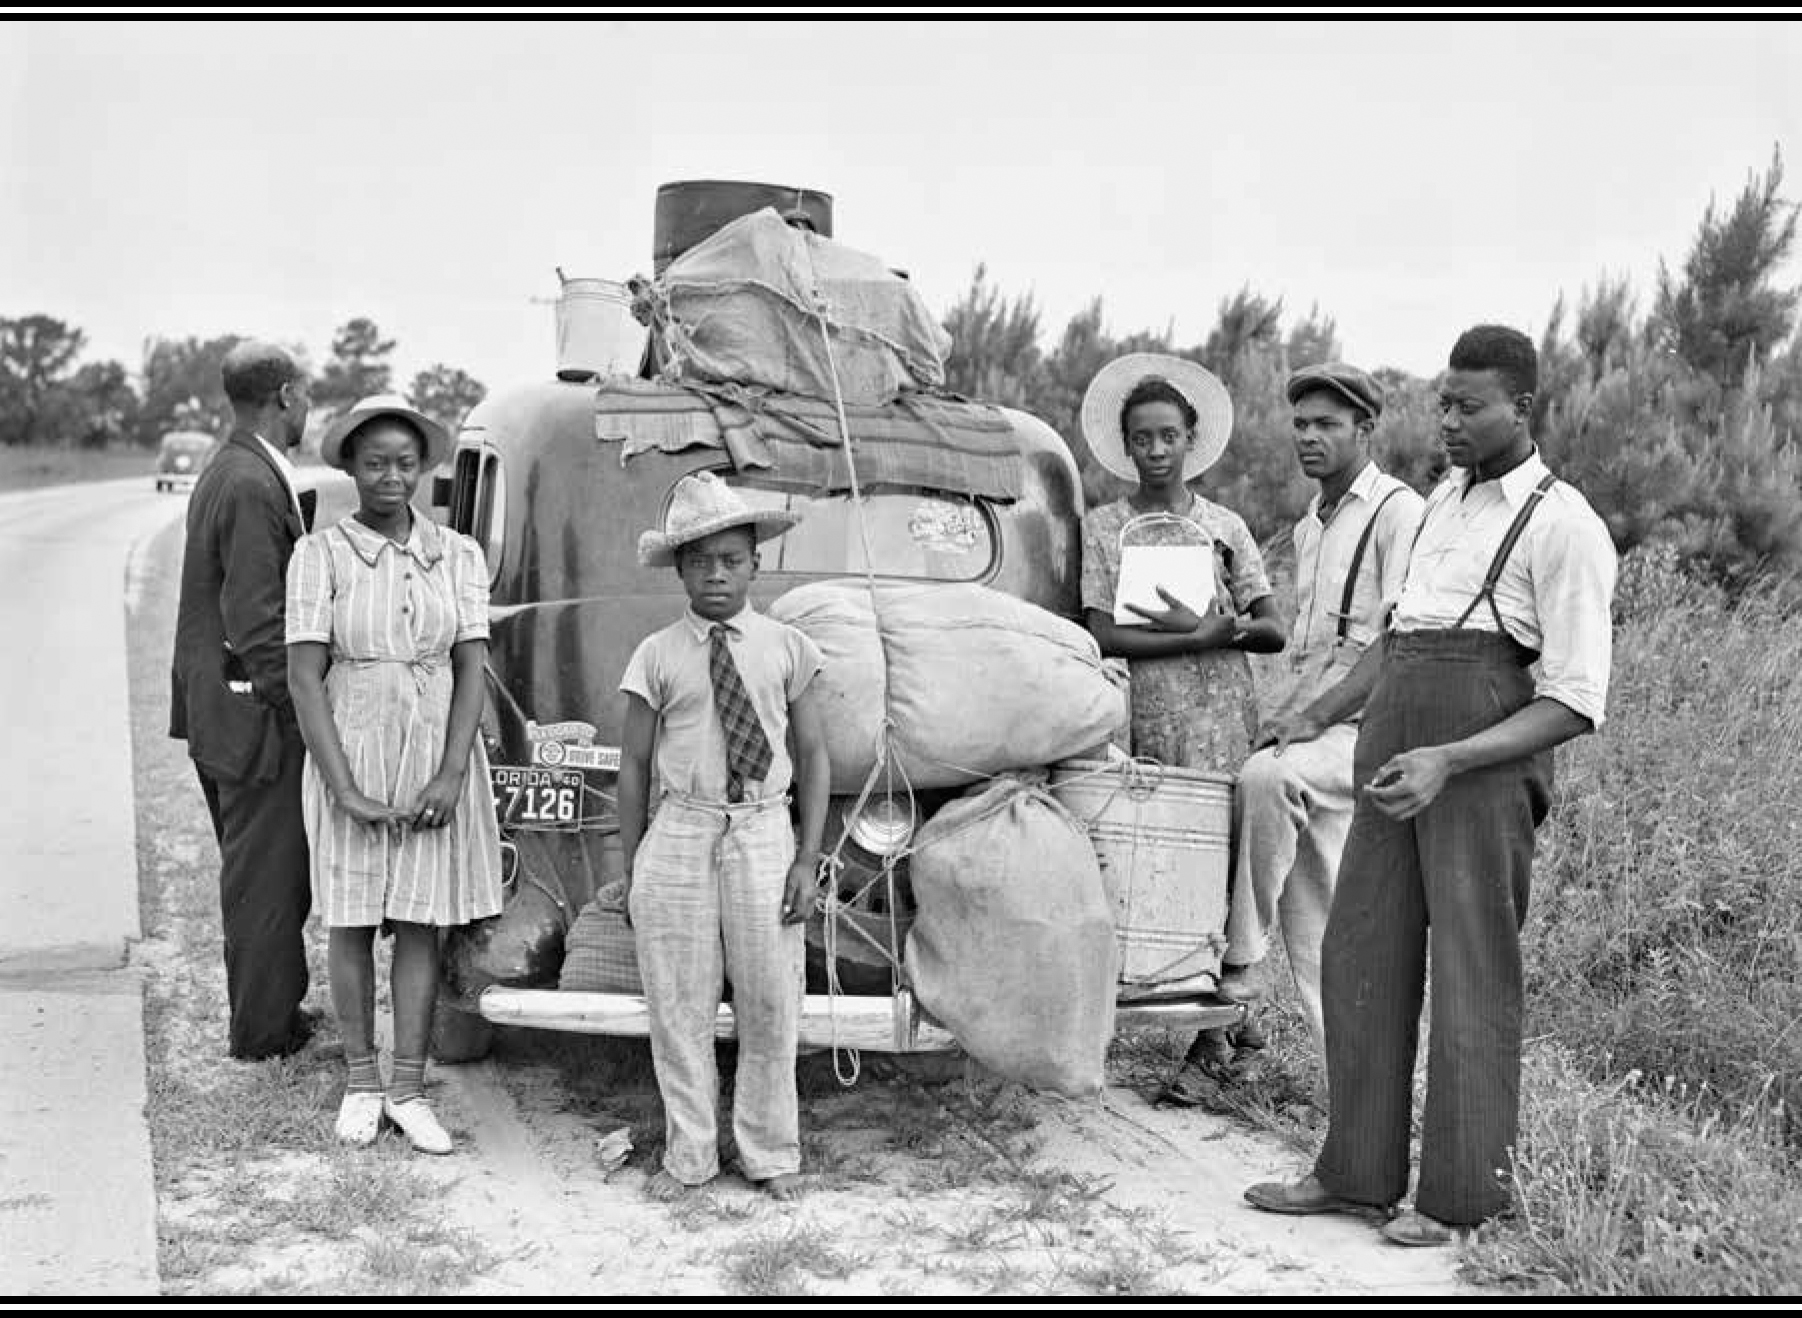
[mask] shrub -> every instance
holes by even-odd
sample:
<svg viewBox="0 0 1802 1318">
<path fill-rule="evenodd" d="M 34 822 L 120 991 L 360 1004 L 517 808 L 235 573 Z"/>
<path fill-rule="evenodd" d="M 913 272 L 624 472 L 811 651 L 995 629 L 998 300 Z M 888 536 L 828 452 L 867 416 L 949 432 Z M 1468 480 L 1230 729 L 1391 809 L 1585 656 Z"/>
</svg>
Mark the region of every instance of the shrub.
<svg viewBox="0 0 1802 1318">
<path fill-rule="evenodd" d="M 1762 1296 L 1795 1294 L 1802 1286 L 1802 1186 L 1781 1140 L 1781 1110 L 1762 1097 L 1724 1118 L 1713 1104 L 1700 1104 L 1674 1079 L 1648 1083 L 1636 1071 L 1602 1088 L 1589 1080 L 1568 1046 L 1555 1045 L 1531 1051 L 1523 1074 L 1524 1122 L 1515 1162 L 1516 1217 L 1486 1226 L 1463 1257 L 1466 1274 L 1479 1283 L 1550 1293 L 1620 1296 Z"/>
<path fill-rule="evenodd" d="M 1802 809 L 1802 619 L 1786 611 L 1769 590 L 1754 589 L 1732 604 L 1719 588 L 1675 570 L 1672 548 L 1629 555 L 1622 573 L 1609 720 L 1601 732 L 1560 750 L 1556 808 L 1542 833 L 1528 953 L 1529 1003 L 1535 1026 L 1623 1069 L 1677 1076 L 1728 1110 L 1770 1089 L 1794 1108 L 1802 1099 Z"/>
</svg>

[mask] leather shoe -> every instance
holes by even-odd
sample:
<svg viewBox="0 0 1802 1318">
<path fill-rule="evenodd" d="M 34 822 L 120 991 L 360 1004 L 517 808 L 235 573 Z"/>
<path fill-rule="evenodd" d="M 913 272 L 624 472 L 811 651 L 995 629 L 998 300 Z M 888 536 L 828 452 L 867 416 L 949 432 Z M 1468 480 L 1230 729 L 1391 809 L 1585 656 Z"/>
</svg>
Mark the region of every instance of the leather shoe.
<svg viewBox="0 0 1802 1318">
<path fill-rule="evenodd" d="M 1437 1247 L 1452 1244 L 1463 1234 L 1463 1229 L 1439 1221 L 1416 1210 L 1408 1210 L 1383 1225 L 1380 1233 L 1388 1240 L 1399 1245 L 1414 1247 Z"/>
<path fill-rule="evenodd" d="M 1185 1063 L 1167 1083 L 1154 1100 L 1155 1104 L 1205 1108 L 1210 1111 L 1224 1114 L 1232 1109 L 1222 1091 L 1231 1081 L 1230 1071 L 1224 1065 L 1204 1063 Z"/>
<path fill-rule="evenodd" d="M 384 1096 L 383 1112 L 387 1119 L 405 1134 L 415 1149 L 432 1154 L 449 1154 L 452 1150 L 452 1139 L 438 1121 L 425 1099 L 412 1099 L 398 1104 Z"/>
<path fill-rule="evenodd" d="M 1253 1207 L 1269 1212 L 1293 1215 L 1308 1215 L 1339 1212 L 1368 1216 L 1379 1211 L 1376 1207 L 1343 1198 L 1334 1194 L 1321 1185 L 1314 1175 L 1310 1175 L 1295 1183 L 1273 1182 L 1255 1184 L 1244 1191 L 1244 1197 Z"/>
<path fill-rule="evenodd" d="M 379 1133 L 385 1100 L 382 1091 L 364 1092 L 351 1091 L 344 1094 L 335 1123 L 335 1136 L 341 1143 L 357 1146 L 365 1146 L 373 1143 Z"/>
</svg>

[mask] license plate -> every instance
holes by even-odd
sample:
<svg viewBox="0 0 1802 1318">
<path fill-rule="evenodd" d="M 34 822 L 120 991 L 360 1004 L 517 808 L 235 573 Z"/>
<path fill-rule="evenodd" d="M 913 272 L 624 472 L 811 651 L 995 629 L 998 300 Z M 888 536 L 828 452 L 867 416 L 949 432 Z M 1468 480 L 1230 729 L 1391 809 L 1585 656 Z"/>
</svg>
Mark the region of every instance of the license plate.
<svg viewBox="0 0 1802 1318">
<path fill-rule="evenodd" d="M 579 770 L 562 770 L 531 767 L 490 766 L 491 783 L 498 819 L 503 827 L 574 830 L 579 826 L 585 775 Z"/>
</svg>

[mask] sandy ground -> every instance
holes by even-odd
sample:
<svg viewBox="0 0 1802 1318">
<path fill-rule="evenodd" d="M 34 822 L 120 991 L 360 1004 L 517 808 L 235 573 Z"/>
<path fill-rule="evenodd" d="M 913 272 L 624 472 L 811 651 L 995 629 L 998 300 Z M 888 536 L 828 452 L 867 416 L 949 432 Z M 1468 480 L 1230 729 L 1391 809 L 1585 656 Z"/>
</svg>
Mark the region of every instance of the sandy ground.
<svg viewBox="0 0 1802 1318">
<path fill-rule="evenodd" d="M 660 1118 L 644 1043 L 504 1029 L 487 1061 L 432 1068 L 429 1090 L 458 1147 L 445 1159 L 414 1154 L 391 1132 L 369 1150 L 341 1150 L 329 1137 L 343 1069 L 326 1041 L 289 1060 L 248 1066 L 223 1060 L 223 983 L 216 923 L 216 852 L 182 748 L 162 735 L 178 538 L 168 531 L 133 560 L 132 681 L 145 939 L 133 953 L 144 975 L 164 1291 L 173 1295 L 446 1294 L 487 1297 L 769 1294 L 884 1295 L 1459 1295 L 1455 1251 L 1409 1251 L 1385 1244 L 1369 1224 L 1349 1218 L 1288 1219 L 1254 1212 L 1240 1200 L 1245 1185 L 1306 1167 L 1297 1152 L 1219 1116 L 1149 1106 L 1138 1063 L 1115 1068 L 1129 1081 L 1087 1104 L 1034 1096 L 957 1064 L 904 1066 L 867 1054 L 856 1086 L 842 1088 L 826 1055 L 802 1059 L 804 1151 L 811 1187 L 798 1202 L 779 1206 L 731 1175 L 669 1207 L 641 1195 L 660 1143 Z M 636 1148 L 625 1166 L 609 1172 L 599 1156 L 602 1137 L 629 1129 Z M 328 1007 L 322 972 L 309 1000 Z"/>
</svg>

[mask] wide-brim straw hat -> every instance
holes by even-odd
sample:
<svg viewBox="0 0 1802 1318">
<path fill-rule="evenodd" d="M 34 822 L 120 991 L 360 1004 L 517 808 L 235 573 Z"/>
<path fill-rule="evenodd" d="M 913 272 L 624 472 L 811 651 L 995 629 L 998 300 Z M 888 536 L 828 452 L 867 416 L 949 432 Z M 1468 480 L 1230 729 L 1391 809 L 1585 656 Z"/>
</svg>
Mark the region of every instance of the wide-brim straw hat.
<svg viewBox="0 0 1802 1318">
<path fill-rule="evenodd" d="M 643 531 L 638 542 L 639 563 L 647 567 L 666 567 L 675 565 L 675 552 L 681 546 L 734 527 L 751 527 L 758 544 L 783 534 L 801 520 L 797 514 L 776 510 L 760 510 L 749 507 L 738 493 L 711 471 L 700 471 L 685 477 L 675 485 L 662 529 Z"/>
<path fill-rule="evenodd" d="M 417 427 L 424 437 L 426 446 L 423 468 L 428 470 L 439 465 L 448 458 L 453 447 L 453 440 L 446 429 L 420 412 L 399 395 L 385 394 L 364 398 L 332 420 L 321 438 L 320 457 L 327 465 L 343 469 L 342 450 L 344 439 L 366 422 L 384 416 L 395 416 L 405 419 Z"/>
<path fill-rule="evenodd" d="M 1187 398 L 1198 414 L 1194 440 L 1184 462 L 1182 477 L 1186 482 L 1206 470 L 1223 454 L 1233 427 L 1233 406 L 1223 382 L 1199 363 L 1167 354 L 1133 353 L 1114 359 L 1097 372 L 1084 395 L 1081 410 L 1082 431 L 1095 460 L 1110 473 L 1136 483 L 1139 477 L 1126 448 L 1120 412 L 1126 397 L 1147 378 L 1162 378 Z"/>
</svg>

